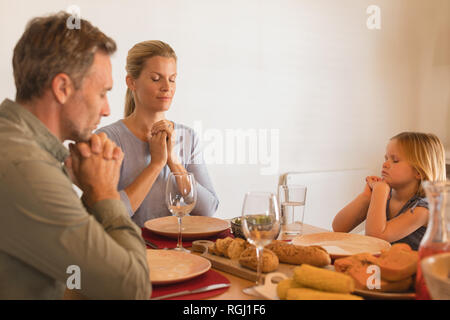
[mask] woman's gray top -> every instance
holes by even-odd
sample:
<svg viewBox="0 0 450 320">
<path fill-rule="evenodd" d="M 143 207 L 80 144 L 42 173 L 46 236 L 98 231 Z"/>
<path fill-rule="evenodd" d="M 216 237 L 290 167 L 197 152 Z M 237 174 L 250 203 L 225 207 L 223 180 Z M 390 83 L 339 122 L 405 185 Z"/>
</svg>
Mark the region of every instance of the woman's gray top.
<svg viewBox="0 0 450 320">
<path fill-rule="evenodd" d="M 394 242 L 395 243 L 406 243 L 414 250 L 418 250 L 421 241 L 425 233 L 426 229 L 424 226 L 422 226 L 407 236 L 401 239 Z M 428 203 L 426 197 L 422 197 L 415 195 L 405 204 L 396 216 L 404 213 L 411 209 L 411 213 L 417 207 L 423 207 L 428 209 Z M 387 202 L 386 212 L 387 216 L 389 211 L 390 196 Z M 387 217 L 388 221 L 390 219 Z"/>
<path fill-rule="evenodd" d="M 138 209 L 133 212 L 129 199 L 124 189 L 130 185 L 142 172 L 149 164 L 151 159 L 148 143 L 141 140 L 134 135 L 126 126 L 121 119 L 112 124 L 99 129 L 96 133 L 103 132 L 123 150 L 124 154 L 124 159 L 121 168 L 121 173 L 118 188 L 122 201 L 124 202 L 133 221 L 142 228 L 144 225 L 145 221 L 156 218 L 171 215 L 167 208 L 165 201 L 165 189 L 168 176 L 171 171 L 167 164 L 164 166 L 149 192 Z M 197 203 L 190 215 L 213 216 L 218 207 L 219 201 L 213 187 L 203 160 L 198 137 L 193 129 L 180 124 L 174 123 L 174 131 L 176 135 L 175 153 L 179 158 L 182 164 L 188 172 L 193 173 L 197 184 Z"/>
</svg>

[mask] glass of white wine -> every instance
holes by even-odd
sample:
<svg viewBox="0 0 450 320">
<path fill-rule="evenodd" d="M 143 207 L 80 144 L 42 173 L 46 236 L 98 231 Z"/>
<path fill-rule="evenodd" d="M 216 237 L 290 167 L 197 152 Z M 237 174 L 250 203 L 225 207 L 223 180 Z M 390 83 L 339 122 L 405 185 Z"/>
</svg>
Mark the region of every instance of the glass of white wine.
<svg viewBox="0 0 450 320">
<path fill-rule="evenodd" d="M 178 218 L 178 241 L 177 246 L 174 250 L 186 252 L 191 252 L 188 250 L 183 248 L 182 243 L 182 218 L 193 210 L 196 204 L 197 197 L 196 182 L 192 173 L 177 173 L 171 172 L 169 175 L 166 186 L 166 203 L 169 210 L 172 214 Z"/>
<path fill-rule="evenodd" d="M 243 205 L 241 223 L 243 232 L 249 243 L 253 244 L 256 248 L 257 268 L 257 276 L 255 286 L 256 287 L 263 284 L 261 279 L 262 265 L 262 260 L 263 248 L 277 238 L 280 232 L 280 219 L 279 208 L 277 202 L 277 198 L 274 194 L 266 192 L 248 192 L 245 196 Z M 252 287 L 243 290 L 245 291 L 251 291 Z"/>
</svg>

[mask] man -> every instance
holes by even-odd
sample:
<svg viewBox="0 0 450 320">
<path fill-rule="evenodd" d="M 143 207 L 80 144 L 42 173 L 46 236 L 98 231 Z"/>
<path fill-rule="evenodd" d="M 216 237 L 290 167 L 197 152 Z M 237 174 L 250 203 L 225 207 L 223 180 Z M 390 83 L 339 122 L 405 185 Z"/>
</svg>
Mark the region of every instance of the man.
<svg viewBox="0 0 450 320">
<path fill-rule="evenodd" d="M 117 191 L 117 187 L 123 154 L 105 135 L 92 135 L 102 116 L 108 116 L 110 112 L 106 93 L 112 86 L 110 55 L 116 50 L 115 42 L 85 20 L 81 20 L 81 29 L 69 29 L 66 24 L 70 16 L 64 12 L 31 20 L 14 50 L 13 65 L 17 93 L 15 102 L 5 99 L 0 108 L 0 299 L 61 299 L 68 283 L 68 289 L 77 289 L 80 294 L 92 299 L 149 299 L 151 292 L 145 247 L 138 227 L 131 221 Z M 76 196 L 68 172 L 83 192 L 82 201 Z M 67 140 L 76 141 L 70 147 L 70 152 L 61 144 Z M 69 170 L 63 166 L 65 160 Z"/>
</svg>

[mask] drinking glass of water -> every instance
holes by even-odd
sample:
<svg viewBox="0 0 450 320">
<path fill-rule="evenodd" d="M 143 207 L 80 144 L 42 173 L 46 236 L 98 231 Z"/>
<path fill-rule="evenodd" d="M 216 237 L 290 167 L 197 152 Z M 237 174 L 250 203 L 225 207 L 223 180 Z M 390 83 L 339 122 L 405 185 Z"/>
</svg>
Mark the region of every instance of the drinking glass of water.
<svg viewBox="0 0 450 320">
<path fill-rule="evenodd" d="M 304 210 L 306 199 L 306 194 L 307 190 L 306 186 L 298 185 L 279 185 L 279 199 L 281 215 L 282 228 L 282 232 L 286 235 L 301 235 L 303 232 Z"/>
<path fill-rule="evenodd" d="M 195 206 L 197 198 L 196 184 L 193 173 L 175 173 L 171 172 L 169 175 L 166 186 L 166 203 L 169 210 L 172 214 L 178 218 L 178 241 L 177 246 L 174 250 L 189 252 L 191 252 L 183 248 L 182 243 L 182 218 L 191 212 Z"/>
</svg>

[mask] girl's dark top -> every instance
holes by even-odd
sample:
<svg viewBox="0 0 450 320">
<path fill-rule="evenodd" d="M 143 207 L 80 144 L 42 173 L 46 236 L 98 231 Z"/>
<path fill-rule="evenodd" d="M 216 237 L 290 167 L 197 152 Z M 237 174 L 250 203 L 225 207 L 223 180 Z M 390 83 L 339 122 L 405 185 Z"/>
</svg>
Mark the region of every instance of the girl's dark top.
<svg viewBox="0 0 450 320">
<path fill-rule="evenodd" d="M 418 250 L 421 241 L 424 235 L 426 228 L 422 226 L 407 236 L 392 243 L 407 243 L 414 250 Z M 419 195 L 415 195 L 405 204 L 396 216 L 402 214 L 408 210 L 411 210 L 411 213 L 417 207 L 423 207 L 428 209 L 428 202 L 426 197 L 420 197 Z M 389 211 L 390 197 L 389 197 L 386 208 L 387 220 L 389 220 L 388 213 Z"/>
</svg>

